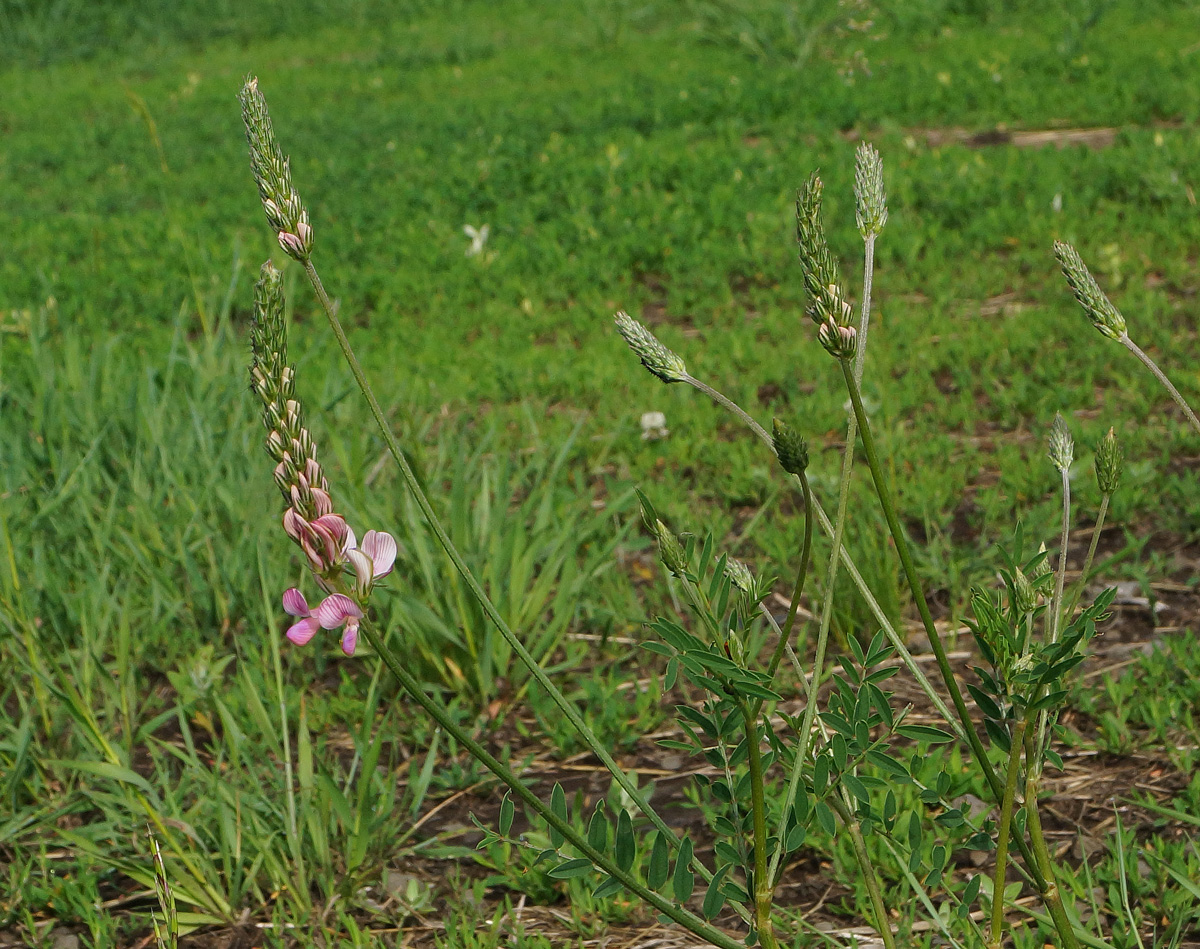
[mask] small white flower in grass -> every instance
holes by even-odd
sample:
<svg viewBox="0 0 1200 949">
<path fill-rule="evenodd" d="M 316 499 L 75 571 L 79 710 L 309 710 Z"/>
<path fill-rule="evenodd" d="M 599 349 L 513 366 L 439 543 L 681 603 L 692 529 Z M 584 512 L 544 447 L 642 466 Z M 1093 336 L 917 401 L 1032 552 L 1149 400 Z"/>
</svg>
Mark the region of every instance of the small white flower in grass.
<svg viewBox="0 0 1200 949">
<path fill-rule="evenodd" d="M 640 420 L 643 440 L 657 440 L 669 436 L 669 430 L 666 426 L 666 419 L 664 413 L 657 411 L 643 413 Z"/>
<path fill-rule="evenodd" d="M 468 224 L 463 226 L 463 231 L 471 240 L 471 244 L 465 252 L 465 257 L 472 257 L 480 254 L 483 250 L 488 238 L 490 229 L 488 224 L 484 224 L 478 229 L 473 226 Z"/>
</svg>

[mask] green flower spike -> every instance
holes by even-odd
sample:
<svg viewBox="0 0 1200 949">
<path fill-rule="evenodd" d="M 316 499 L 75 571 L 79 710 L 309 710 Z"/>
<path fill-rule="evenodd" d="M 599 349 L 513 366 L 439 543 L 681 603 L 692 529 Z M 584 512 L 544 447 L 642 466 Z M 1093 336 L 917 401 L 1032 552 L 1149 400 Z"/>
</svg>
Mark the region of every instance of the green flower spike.
<svg viewBox="0 0 1200 949">
<path fill-rule="evenodd" d="M 617 313 L 615 320 L 619 332 L 646 369 L 665 383 L 670 383 L 683 381 L 689 376 L 683 359 L 663 345 L 653 334 L 640 323 L 622 311 Z"/>
<path fill-rule="evenodd" d="M 1125 319 L 1101 289 L 1073 246 L 1057 240 L 1054 244 L 1054 251 L 1071 290 L 1093 324 L 1101 333 L 1110 338 L 1119 340 L 1127 335 Z"/>
</svg>

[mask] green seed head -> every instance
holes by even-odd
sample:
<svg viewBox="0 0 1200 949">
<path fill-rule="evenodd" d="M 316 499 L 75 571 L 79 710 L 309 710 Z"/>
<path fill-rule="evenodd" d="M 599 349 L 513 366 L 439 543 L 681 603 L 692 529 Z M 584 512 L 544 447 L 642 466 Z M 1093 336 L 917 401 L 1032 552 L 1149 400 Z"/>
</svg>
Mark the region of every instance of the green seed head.
<svg viewBox="0 0 1200 949">
<path fill-rule="evenodd" d="M 888 217 L 883 179 L 883 167 L 881 158 L 877 150 L 869 144 L 863 142 L 856 151 L 855 191 L 856 201 L 856 222 L 861 235 L 865 239 L 876 236 L 882 231 Z"/>
<path fill-rule="evenodd" d="M 1064 473 L 1068 471 L 1073 460 L 1073 440 L 1061 413 L 1056 413 L 1048 441 L 1048 455 L 1054 466 Z"/>
<path fill-rule="evenodd" d="M 1095 470 L 1101 492 L 1105 495 L 1112 495 L 1119 486 L 1121 478 L 1123 465 L 1123 453 L 1117 441 L 1114 429 L 1110 427 L 1108 432 L 1101 441 L 1097 449 L 1095 460 Z"/>
<path fill-rule="evenodd" d="M 1071 290 L 1093 324 L 1102 334 L 1113 339 L 1120 339 L 1126 335 L 1126 320 L 1101 289 L 1073 246 L 1057 240 L 1054 244 L 1054 251 Z"/>
<path fill-rule="evenodd" d="M 615 320 L 619 332 L 646 369 L 665 383 L 679 382 L 687 379 L 687 370 L 683 359 L 659 342 L 657 338 L 639 322 L 622 311 L 617 313 Z"/>
<path fill-rule="evenodd" d="M 779 461 L 784 470 L 791 474 L 800 475 L 806 470 L 809 460 L 807 440 L 789 424 L 777 418 L 773 420 L 773 443 Z"/>
</svg>

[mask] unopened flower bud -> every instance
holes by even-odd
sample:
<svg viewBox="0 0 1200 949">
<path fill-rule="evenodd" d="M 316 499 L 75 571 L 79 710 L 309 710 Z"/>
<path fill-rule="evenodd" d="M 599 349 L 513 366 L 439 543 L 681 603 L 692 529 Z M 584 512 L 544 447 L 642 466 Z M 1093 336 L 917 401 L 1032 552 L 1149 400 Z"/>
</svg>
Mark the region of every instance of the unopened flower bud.
<svg viewBox="0 0 1200 949">
<path fill-rule="evenodd" d="M 1032 612 L 1037 604 L 1037 594 L 1031 582 L 1022 570 L 1018 566 L 1013 575 L 1014 593 L 1014 604 L 1019 614 L 1023 615 Z"/>
<path fill-rule="evenodd" d="M 666 568 L 675 576 L 682 577 L 687 565 L 685 551 L 678 538 L 661 520 L 657 520 L 654 525 L 654 531 L 658 545 L 660 559 Z"/>
<path fill-rule="evenodd" d="M 743 593 L 748 594 L 754 591 L 754 580 L 753 575 L 748 565 L 741 561 L 730 557 L 726 562 L 725 573 L 734 588 Z"/>
<path fill-rule="evenodd" d="M 1123 453 L 1117 441 L 1114 429 L 1110 427 L 1108 432 L 1101 441 L 1097 449 L 1095 460 L 1095 468 L 1098 484 L 1103 495 L 1112 495 L 1119 486 L 1123 467 Z"/>
<path fill-rule="evenodd" d="M 1065 277 L 1074 295 L 1095 327 L 1104 335 L 1114 339 L 1120 339 L 1126 335 L 1126 320 L 1101 289 L 1073 246 L 1057 240 L 1054 244 L 1054 253 L 1060 264 Z"/>
<path fill-rule="evenodd" d="M 773 420 L 773 442 L 776 454 L 783 469 L 791 474 L 800 475 L 806 470 L 809 462 L 808 447 L 806 439 L 790 425 L 777 418 Z"/>
<path fill-rule="evenodd" d="M 1045 542 L 1042 542 L 1039 547 L 1039 554 L 1043 555 L 1034 569 L 1032 580 L 1036 582 L 1053 571 L 1049 561 L 1049 557 L 1044 555 L 1048 554 Z"/>
<path fill-rule="evenodd" d="M 855 191 L 856 201 L 856 222 L 861 235 L 865 239 L 876 236 L 882 231 L 888 217 L 883 179 L 883 167 L 881 158 L 877 150 L 869 143 L 862 143 L 856 151 Z"/>
<path fill-rule="evenodd" d="M 821 324 L 818 333 L 818 339 L 827 351 L 836 358 L 846 360 L 853 358 L 856 350 L 856 330 L 850 326 L 842 326 L 836 323 L 832 318 Z"/>
<path fill-rule="evenodd" d="M 1048 455 L 1053 464 L 1064 474 L 1068 471 L 1073 460 L 1073 440 L 1061 413 L 1056 413 L 1048 441 Z"/>
<path fill-rule="evenodd" d="M 653 334 L 640 323 L 622 311 L 617 313 L 615 320 L 619 332 L 646 369 L 665 383 L 682 381 L 687 378 L 687 370 L 683 359 L 663 345 Z"/>
</svg>

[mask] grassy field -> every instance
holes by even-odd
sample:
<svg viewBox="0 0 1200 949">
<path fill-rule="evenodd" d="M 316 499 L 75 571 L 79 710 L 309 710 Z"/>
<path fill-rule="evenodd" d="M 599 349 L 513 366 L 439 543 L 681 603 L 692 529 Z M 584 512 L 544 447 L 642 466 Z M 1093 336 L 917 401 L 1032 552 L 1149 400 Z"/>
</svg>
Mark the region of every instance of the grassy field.
<svg viewBox="0 0 1200 949">
<path fill-rule="evenodd" d="M 1127 316 L 1132 334 L 1190 396 L 1196 392 L 1200 10 L 1186 4 L 920 0 L 858 4 L 587 1 L 583 3 L 335 0 L 184 11 L 154 1 L 0 6 L 0 615 L 0 946 L 146 946 L 153 900 L 146 825 L 160 836 L 195 946 L 374 945 L 541 946 L 649 932 L 653 918 L 524 864 L 520 854 L 473 850 L 468 811 L 494 816 L 499 796 L 471 760 L 404 704 L 369 656 L 346 662 L 332 645 L 282 646 L 278 595 L 301 571 L 282 531 L 246 370 L 251 282 L 273 245 L 250 176 L 235 94 L 247 72 L 258 75 L 317 233 L 317 261 L 403 444 L 501 608 L 616 749 L 651 773 L 676 770 L 646 735 L 670 727 L 655 658 L 632 646 L 642 621 L 667 603 L 631 491 L 638 484 L 678 530 L 706 528 L 765 575 L 789 574 L 802 523 L 781 471 L 708 400 L 646 377 L 611 327 L 612 312 L 625 308 L 762 421 L 785 416 L 812 439 L 814 488 L 833 498 L 845 421 L 841 383 L 806 319 L 791 210 L 798 184 L 821 168 L 831 242 L 853 287 L 862 275 L 851 188 L 855 145 L 865 137 L 883 153 L 891 219 L 877 246 L 876 314 L 864 391 L 939 619 L 956 630 L 972 584 L 989 584 L 1016 522 L 1054 547 L 1058 499 L 1044 437 L 1057 410 L 1075 434 L 1080 561 L 1099 500 L 1090 452 L 1113 425 L 1129 460 L 1100 548 L 1125 602 L 1075 688 L 1059 844 L 1072 853 L 1077 897 L 1108 916 L 1126 876 L 1148 941 L 1187 912 L 1171 873 L 1198 880 L 1200 647 L 1190 629 L 1199 615 L 1200 452 L 1180 413 L 1126 352 L 1091 330 L 1064 284 L 1049 246 L 1071 240 Z M 293 357 L 336 496 L 355 522 L 392 529 L 403 547 L 384 613 L 418 670 L 493 747 L 554 777 L 591 766 L 551 706 L 524 680 L 423 531 L 296 269 L 288 271 Z M 795 904 L 841 931 L 865 915 L 846 842 L 824 840 L 829 860 L 800 869 Z M 850 547 L 897 620 L 912 614 L 865 475 L 857 477 Z M 868 613 L 846 585 L 835 620 L 840 637 L 870 635 Z M 639 417 L 663 411 L 670 436 L 644 441 Z M 490 237 L 475 256 L 463 228 L 487 224 Z M 899 878 L 888 882 L 892 906 L 913 904 Z M 1033 924 L 1018 938 L 1039 947 L 1049 932 Z M 1113 945 L 1137 945 L 1118 920 Z"/>
</svg>

